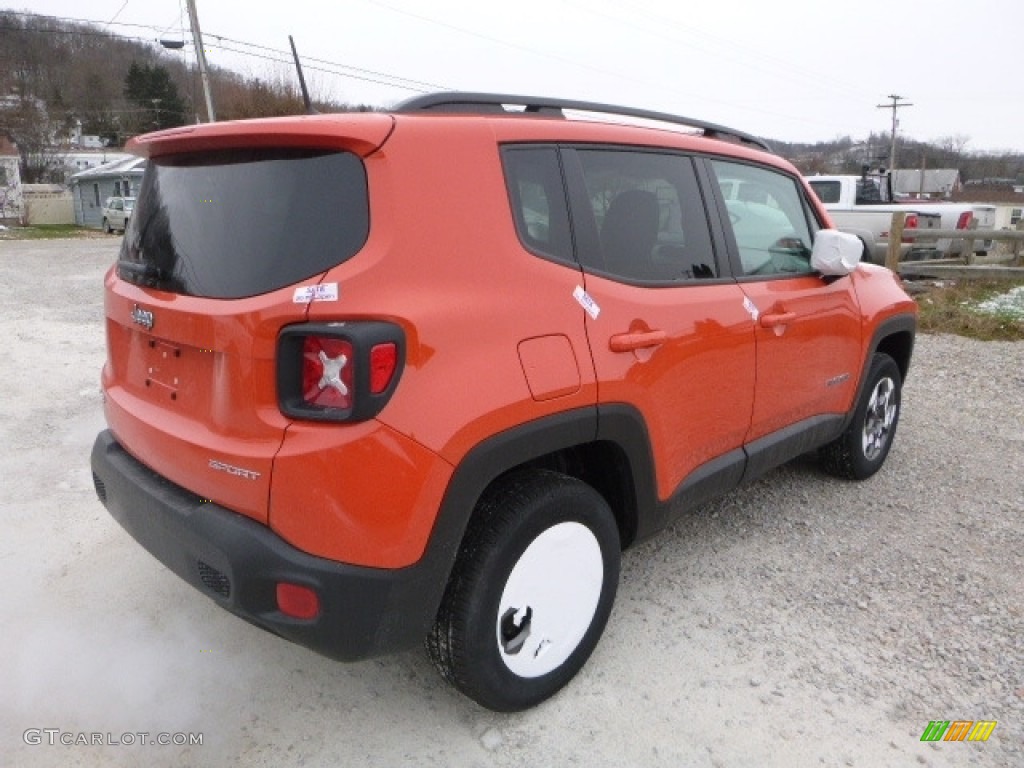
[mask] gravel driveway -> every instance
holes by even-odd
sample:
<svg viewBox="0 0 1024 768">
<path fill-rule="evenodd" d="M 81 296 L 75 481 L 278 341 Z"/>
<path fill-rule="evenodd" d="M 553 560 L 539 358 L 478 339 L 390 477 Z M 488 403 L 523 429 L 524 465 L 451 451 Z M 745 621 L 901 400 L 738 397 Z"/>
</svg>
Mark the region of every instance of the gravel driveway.
<svg viewBox="0 0 1024 768">
<path fill-rule="evenodd" d="M 445 687 L 420 652 L 353 665 L 336 664 L 260 631 L 218 609 L 159 565 L 117 526 L 94 497 L 87 460 L 93 436 L 103 426 L 97 376 L 103 359 L 102 274 L 115 256 L 118 238 L 38 242 L 0 241 L 0 336 L 4 355 L 0 402 L 0 517 L 7 527 L 0 543 L 6 626 L 0 637 L 0 763 L 15 766 L 199 765 L 222 766 L 733 766 L 1023 766 L 1024 758 L 1024 344 L 982 343 L 951 337 L 919 337 L 894 450 L 881 474 L 862 484 L 834 481 L 804 458 L 686 517 L 668 532 L 626 554 L 618 600 L 604 638 L 580 677 L 551 701 L 527 713 L 504 717 L 482 710 Z M 931 720 L 997 720 L 987 743 L 920 742 Z M 150 745 L 161 734 L 202 734 L 202 746 Z"/>
</svg>

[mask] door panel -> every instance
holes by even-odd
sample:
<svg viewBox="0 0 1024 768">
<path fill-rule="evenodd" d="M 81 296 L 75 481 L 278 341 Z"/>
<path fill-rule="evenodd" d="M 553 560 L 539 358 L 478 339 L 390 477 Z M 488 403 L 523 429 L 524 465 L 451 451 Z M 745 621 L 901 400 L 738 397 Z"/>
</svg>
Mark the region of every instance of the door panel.
<svg viewBox="0 0 1024 768">
<path fill-rule="evenodd" d="M 655 463 L 659 498 L 666 501 L 691 472 L 703 464 L 740 446 L 749 428 L 754 392 L 754 336 L 750 317 L 743 306 L 743 294 L 735 284 L 655 288 L 631 286 L 593 275 L 587 277 L 587 291 L 600 308 L 600 316 L 587 326 L 599 381 L 598 395 L 600 403 L 633 403 L 646 419 Z M 623 335 L 649 340 L 636 348 L 621 343 Z"/>
<path fill-rule="evenodd" d="M 755 359 L 753 324 L 739 285 L 723 274 L 712 243 L 705 206 L 690 158 L 678 154 L 581 148 L 564 152 L 578 257 L 584 266 L 586 297 L 597 311 L 588 318 L 587 329 L 598 382 L 599 403 L 630 403 L 643 413 L 654 455 L 658 498 L 666 501 L 692 472 L 708 462 L 740 447 L 748 430 L 753 406 Z"/>
<path fill-rule="evenodd" d="M 817 274 L 789 279 L 743 283 L 741 287 L 759 314 L 756 327 L 757 355 L 757 385 L 752 422 L 746 442 L 750 442 L 804 419 L 823 414 L 842 413 L 849 408 L 857 382 L 857 365 L 860 347 L 860 317 L 849 277 L 827 284 Z"/>
<path fill-rule="evenodd" d="M 817 226 L 798 180 L 778 171 L 742 163 L 715 160 L 707 162 L 721 195 L 733 266 L 756 322 L 757 386 L 748 443 L 813 416 L 844 413 L 850 406 L 857 379 L 861 333 L 860 312 L 850 277 L 828 282 L 810 267 L 810 255 Z"/>
</svg>

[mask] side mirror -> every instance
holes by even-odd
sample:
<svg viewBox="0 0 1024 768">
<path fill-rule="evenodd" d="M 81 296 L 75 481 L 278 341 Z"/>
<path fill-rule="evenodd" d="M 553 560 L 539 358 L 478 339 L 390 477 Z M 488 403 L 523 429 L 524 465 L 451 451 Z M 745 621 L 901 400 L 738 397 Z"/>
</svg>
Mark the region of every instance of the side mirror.
<svg viewBox="0 0 1024 768">
<path fill-rule="evenodd" d="M 825 229 L 817 231 L 811 255 L 811 267 L 822 274 L 828 276 L 842 276 L 850 274 L 860 262 L 864 246 L 860 239 L 853 235 L 836 230 Z"/>
</svg>

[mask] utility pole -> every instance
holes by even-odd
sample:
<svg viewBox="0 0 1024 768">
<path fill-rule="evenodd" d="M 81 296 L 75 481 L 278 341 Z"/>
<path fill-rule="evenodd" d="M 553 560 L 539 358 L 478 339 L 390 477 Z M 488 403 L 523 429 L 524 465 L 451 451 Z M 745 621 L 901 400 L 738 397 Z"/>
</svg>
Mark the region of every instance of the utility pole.
<svg viewBox="0 0 1024 768">
<path fill-rule="evenodd" d="M 877 108 L 892 110 L 891 149 L 890 154 L 890 170 L 895 170 L 896 166 L 896 133 L 898 125 L 897 113 L 897 109 L 902 107 L 913 106 L 913 104 L 906 102 L 901 102 L 903 96 L 891 94 L 886 97 L 892 100 L 892 104 L 882 105 L 877 105 Z"/>
<path fill-rule="evenodd" d="M 203 86 L 209 122 L 216 121 L 210 86 L 210 81 L 196 8 L 195 0 L 187 0 L 187 6 L 190 18 L 193 40 L 196 49 L 197 61 Z"/>
</svg>

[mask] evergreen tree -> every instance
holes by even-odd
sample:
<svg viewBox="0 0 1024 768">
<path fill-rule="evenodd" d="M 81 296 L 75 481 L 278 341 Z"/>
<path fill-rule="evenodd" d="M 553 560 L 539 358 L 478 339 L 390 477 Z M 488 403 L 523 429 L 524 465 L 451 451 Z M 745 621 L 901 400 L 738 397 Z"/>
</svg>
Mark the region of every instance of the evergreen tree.
<svg viewBox="0 0 1024 768">
<path fill-rule="evenodd" d="M 186 123 L 186 112 L 184 103 L 167 69 L 157 64 L 152 65 L 133 62 L 125 78 L 124 96 L 136 108 L 134 119 L 130 121 L 137 131 L 150 131 L 180 126 Z"/>
</svg>

